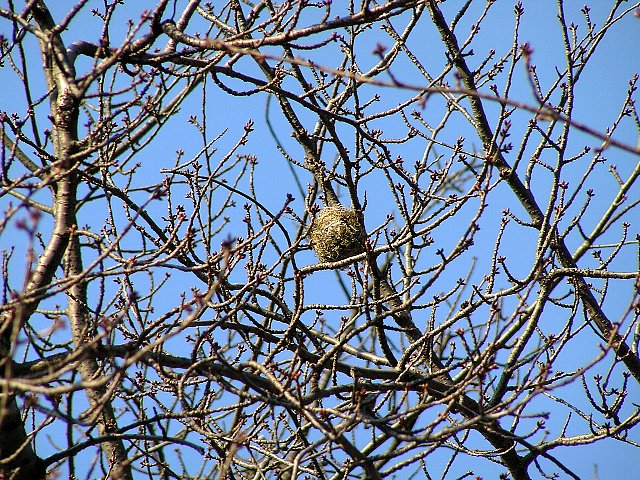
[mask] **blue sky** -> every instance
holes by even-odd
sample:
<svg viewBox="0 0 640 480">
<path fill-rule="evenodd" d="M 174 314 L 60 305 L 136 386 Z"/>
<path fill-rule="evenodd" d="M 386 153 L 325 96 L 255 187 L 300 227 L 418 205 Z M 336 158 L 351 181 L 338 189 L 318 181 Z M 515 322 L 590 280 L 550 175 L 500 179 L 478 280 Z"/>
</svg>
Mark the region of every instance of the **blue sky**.
<svg viewBox="0 0 640 480">
<path fill-rule="evenodd" d="M 269 115 L 278 139 L 293 158 L 302 160 L 303 151 L 290 136 L 290 129 L 273 101 L 268 111 L 266 95 L 236 98 L 220 90 L 211 83 L 207 87 L 207 134 L 210 139 L 226 131 L 216 147 L 222 155 L 239 138 L 247 121 L 253 119 L 257 128 L 240 152 L 257 156 L 256 191 L 261 201 L 274 212 L 280 210 L 288 192 L 297 197 L 292 207 L 299 216 L 304 213 L 304 204 L 285 159 L 277 152 L 274 138 L 264 126 L 265 115 Z M 609 32 L 580 82 L 574 120 L 598 129 L 604 129 L 615 119 L 630 79 L 639 70 L 640 20 L 629 15 Z M 556 65 L 562 68 L 563 54 L 555 1 L 523 1 L 525 12 L 519 43 L 529 43 L 543 86 L 553 81 Z M 164 177 L 160 170 L 174 165 L 178 148 L 184 150 L 184 158 L 191 158 L 201 147 L 200 135 L 195 127 L 187 122 L 189 115 L 199 115 L 202 98 L 197 92 L 184 106 L 169 128 L 132 161 L 142 163 L 145 180 Z M 640 457 L 632 447 L 616 441 L 603 441 L 592 445 L 552 451 L 583 478 L 604 478 L 625 477 L 630 470 L 640 468 Z M 513 2 L 498 0 L 473 46 L 475 55 L 469 61 L 471 65 L 482 60 L 490 47 L 502 52 L 512 44 Z M 600 167 L 602 174 L 590 179 L 597 193 L 588 223 L 596 223 L 598 213 L 608 207 L 618 186 L 606 169 L 614 164 L 622 176 L 627 175 L 639 160 L 628 153 L 612 148 L 606 151 L 607 162 Z M 475 255 L 479 260 L 479 273 L 493 245 L 504 205 L 519 213 L 518 205 L 508 188 L 498 187 L 491 199 L 491 214 L 484 215 Z M 393 209 L 385 178 L 372 176 L 363 185 L 361 202 L 365 196 L 369 204 L 365 216 L 368 229 L 377 227 Z M 332 272 L 318 272 L 307 284 L 306 301 L 311 302 L 345 303 Z M 416 38 L 412 50 L 431 70 L 445 63 L 444 48 L 433 29 L 427 29 Z M 576 365 L 593 356 L 599 342 L 591 330 L 585 329 L 577 340 L 578 348 L 565 353 L 561 365 Z M 534 246 L 517 234 L 504 242 L 505 253 L 520 256 L 522 260 L 513 262 L 513 271 L 528 272 Z M 24 114 L 24 103 L 11 72 L 6 68 L 0 70 L 0 82 L 16 95 L 0 95 L 0 110 Z M 66 43 L 81 39 L 96 41 L 99 35 L 100 22 L 86 11 L 81 22 L 74 22 L 64 36 Z M 607 305 L 612 319 L 618 319 L 629 298 L 629 285 L 612 289 Z M 519 65 L 511 96 L 516 101 L 534 104 L 523 66 Z M 378 41 L 389 47 L 392 42 L 375 29 L 367 33 L 361 48 L 362 68 L 368 66 L 367 57 Z M 467 468 L 488 479 L 501 470 L 486 462 L 469 465 L 462 462 L 448 478 L 463 474 Z M 482 147 L 466 124 L 443 134 L 450 141 L 462 134 L 466 136 L 465 148 L 481 151 Z M 24 234 L 5 231 L 0 238 L 0 247 L 15 245 L 17 259 L 22 251 Z M 579 12 L 585 2 L 566 1 L 566 16 L 578 24 L 579 34 L 585 27 Z M 632 247 L 612 267 L 623 272 L 637 270 L 637 262 Z M 570 148 L 577 154 L 585 145 L 598 146 L 599 140 L 575 131 Z M 396 103 L 415 94 L 411 90 L 382 89 L 385 102 Z M 437 121 L 444 103 L 434 97 L 421 114 L 430 121 Z M 615 134 L 617 139 L 634 146 L 638 141 L 638 134 L 628 123 Z M 601 24 L 610 2 L 594 1 L 590 15 L 596 24 Z M 446 245 L 461 234 L 454 227 L 437 231 L 436 243 Z M 397 149 L 409 164 L 423 154 L 412 143 Z M 418 80 L 407 61 L 404 72 L 401 62 L 392 73 L 408 83 Z M 84 221 L 101 223 L 107 212 L 96 205 L 82 217 Z M 384 121 L 385 137 L 402 136 L 403 126 Z M 218 237 L 237 236 L 242 224 L 235 218 Z M 319 53 L 317 63 L 335 67 L 335 54 L 327 50 Z M 446 458 L 435 453 L 427 458 L 427 466 L 437 472 Z M 529 117 L 514 115 L 513 138 L 522 132 Z M 135 1 L 122 10 L 122 26 L 128 14 L 134 19 L 139 13 Z M 449 19 L 462 2 L 450 0 L 441 6 Z M 531 185 L 543 191 L 550 179 L 538 174 Z M 297 256 L 301 264 L 315 263 L 315 257 L 308 251 Z M 451 276 L 437 282 L 434 291 L 450 289 Z M 576 176 L 568 181 L 575 182 L 585 167 L 581 162 L 568 172 Z M 451 275 L 463 276 L 469 267 L 467 258 Z M 11 274 L 18 286 L 25 269 L 17 267 Z M 311 115 L 300 113 L 307 127 L 312 128 L 316 119 Z M 297 170 L 304 188 L 311 179 L 309 173 Z M 58 17 L 73 2 L 60 2 L 56 6 Z M 475 8 L 484 7 L 485 2 L 475 1 L 468 18 L 476 18 Z M 37 71 L 39 60 L 33 52 L 34 82 L 39 82 Z M 640 231 L 635 219 L 631 219 L 631 238 Z M 166 296 L 167 305 L 157 305 L 159 311 L 169 308 L 175 296 Z M 149 210 L 159 215 L 163 205 L 151 203 Z M 575 384 L 562 389 L 560 393 L 582 390 Z M 459 39 L 470 26 L 463 21 L 459 28 Z M 323 159 L 330 164 L 334 153 L 328 148 Z M 638 389 L 633 384 L 630 393 L 638 404 Z M 566 241 L 573 249 L 579 244 L 576 236 Z M 634 185 L 629 196 L 640 197 L 639 187 Z M 549 311 L 548 327 L 554 329 L 553 311 Z M 169 346 L 179 351 L 183 346 L 177 339 Z M 495 116 L 497 106 L 488 103 L 487 111 Z M 297 222 L 285 218 L 284 223 L 294 230 Z M 0 207 L 6 208 L 8 197 L 2 197 Z M 192 285 L 177 284 L 187 293 Z M 616 229 L 608 241 L 615 241 L 619 233 Z M 6 32 L 7 22 L 1 22 L 0 32 Z M 345 127 L 345 139 L 354 134 Z M 561 424 L 551 425 L 556 434 Z M 42 453 L 46 452 L 46 442 L 41 442 Z M 583 266 L 594 261 L 590 258 L 585 258 Z M 78 63 L 79 71 L 89 65 Z M 46 239 L 47 226 L 43 224 L 42 229 Z M 640 441 L 640 435 L 635 432 L 634 441 Z"/>
</svg>

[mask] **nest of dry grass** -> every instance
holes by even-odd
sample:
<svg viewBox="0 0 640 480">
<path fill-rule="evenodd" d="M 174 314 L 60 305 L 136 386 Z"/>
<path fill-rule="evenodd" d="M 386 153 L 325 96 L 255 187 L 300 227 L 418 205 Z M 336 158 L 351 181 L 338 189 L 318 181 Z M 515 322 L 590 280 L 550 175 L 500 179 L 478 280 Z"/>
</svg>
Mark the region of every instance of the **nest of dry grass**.
<svg viewBox="0 0 640 480">
<path fill-rule="evenodd" d="M 363 252 L 366 235 L 360 224 L 356 211 L 338 205 L 322 209 L 318 214 L 315 219 L 310 232 L 311 245 L 321 263 L 340 261 Z"/>
</svg>

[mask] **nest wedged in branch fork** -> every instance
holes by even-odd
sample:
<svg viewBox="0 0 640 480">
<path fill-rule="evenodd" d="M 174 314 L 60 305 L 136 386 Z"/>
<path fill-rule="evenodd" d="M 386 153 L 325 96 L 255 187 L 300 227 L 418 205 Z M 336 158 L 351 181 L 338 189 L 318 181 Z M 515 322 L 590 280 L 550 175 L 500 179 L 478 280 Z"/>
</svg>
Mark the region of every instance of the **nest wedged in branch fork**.
<svg viewBox="0 0 640 480">
<path fill-rule="evenodd" d="M 366 234 L 361 225 L 356 210 L 346 209 L 340 205 L 334 205 L 323 209 L 319 212 L 315 219 L 310 232 L 311 245 L 321 263 L 340 261 L 363 252 Z"/>
</svg>

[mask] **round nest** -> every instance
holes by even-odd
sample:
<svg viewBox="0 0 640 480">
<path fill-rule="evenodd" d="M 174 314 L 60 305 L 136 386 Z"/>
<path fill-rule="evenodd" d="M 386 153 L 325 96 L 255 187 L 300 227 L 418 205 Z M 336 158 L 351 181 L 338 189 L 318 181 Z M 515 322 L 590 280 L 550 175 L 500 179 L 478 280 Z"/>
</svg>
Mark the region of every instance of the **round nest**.
<svg viewBox="0 0 640 480">
<path fill-rule="evenodd" d="M 339 261 L 363 252 L 366 235 L 360 224 L 357 213 L 353 210 L 348 210 L 339 205 L 322 209 L 316 217 L 310 232 L 311 245 L 321 263 Z"/>
</svg>

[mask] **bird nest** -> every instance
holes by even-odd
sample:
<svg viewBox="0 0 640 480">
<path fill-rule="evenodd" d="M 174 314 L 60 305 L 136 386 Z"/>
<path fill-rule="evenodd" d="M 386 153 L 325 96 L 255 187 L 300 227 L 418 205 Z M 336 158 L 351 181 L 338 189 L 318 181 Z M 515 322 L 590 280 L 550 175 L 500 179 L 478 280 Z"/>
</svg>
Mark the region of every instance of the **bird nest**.
<svg viewBox="0 0 640 480">
<path fill-rule="evenodd" d="M 321 263 L 340 261 L 363 252 L 366 235 L 362 228 L 356 210 L 346 209 L 339 205 L 323 208 L 315 218 L 310 234 L 311 245 Z"/>
</svg>

